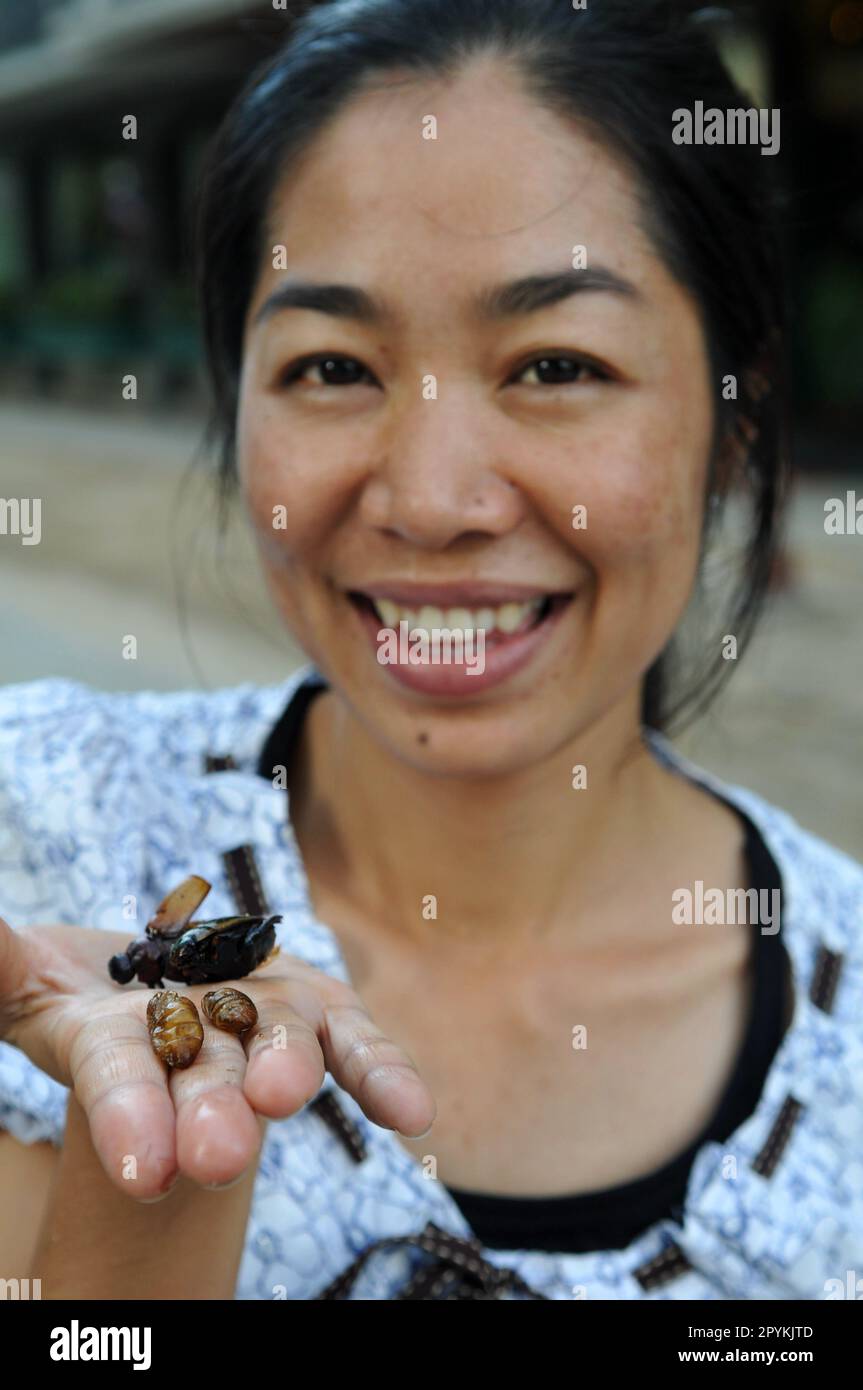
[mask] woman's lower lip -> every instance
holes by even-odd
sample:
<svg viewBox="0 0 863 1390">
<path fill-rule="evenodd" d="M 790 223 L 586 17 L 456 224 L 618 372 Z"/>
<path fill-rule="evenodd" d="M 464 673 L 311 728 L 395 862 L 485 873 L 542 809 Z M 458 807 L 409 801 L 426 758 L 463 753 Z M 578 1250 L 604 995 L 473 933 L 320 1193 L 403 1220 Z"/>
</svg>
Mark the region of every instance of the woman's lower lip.
<svg viewBox="0 0 863 1390">
<path fill-rule="evenodd" d="M 399 661 L 381 665 L 381 669 L 402 686 L 422 694 L 458 698 L 481 694 L 524 669 L 548 642 L 562 615 L 571 606 L 570 601 L 554 607 L 543 621 L 524 632 L 490 641 L 485 642 L 483 652 L 477 643 L 469 655 L 473 665 L 450 663 L 436 664 L 430 661 L 418 666 Z M 370 640 L 376 660 L 380 647 L 379 635 L 386 627 L 377 614 L 350 603 Z"/>
</svg>

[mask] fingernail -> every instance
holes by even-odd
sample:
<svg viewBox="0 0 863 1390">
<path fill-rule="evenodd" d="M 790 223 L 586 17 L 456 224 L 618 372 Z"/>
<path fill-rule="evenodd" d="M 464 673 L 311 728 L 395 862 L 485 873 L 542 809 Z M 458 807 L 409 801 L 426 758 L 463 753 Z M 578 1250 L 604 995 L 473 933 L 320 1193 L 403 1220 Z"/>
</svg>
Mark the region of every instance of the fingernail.
<svg viewBox="0 0 863 1390">
<path fill-rule="evenodd" d="M 245 1176 L 245 1171 L 235 1178 L 226 1182 L 207 1184 L 200 1184 L 205 1190 L 214 1191 L 222 1191 L 233 1187 L 242 1181 Z"/>
<path fill-rule="evenodd" d="M 170 1181 L 160 1192 L 151 1197 L 143 1197 L 136 1199 L 144 1204 L 153 1204 L 162 1201 L 169 1195 L 176 1185 L 179 1180 L 179 1172 Z"/>
<path fill-rule="evenodd" d="M 426 1130 L 421 1133 L 416 1135 L 406 1134 L 401 1131 L 397 1131 L 402 1137 L 414 1139 L 421 1139 L 427 1137 L 434 1125 L 430 1125 Z"/>
</svg>

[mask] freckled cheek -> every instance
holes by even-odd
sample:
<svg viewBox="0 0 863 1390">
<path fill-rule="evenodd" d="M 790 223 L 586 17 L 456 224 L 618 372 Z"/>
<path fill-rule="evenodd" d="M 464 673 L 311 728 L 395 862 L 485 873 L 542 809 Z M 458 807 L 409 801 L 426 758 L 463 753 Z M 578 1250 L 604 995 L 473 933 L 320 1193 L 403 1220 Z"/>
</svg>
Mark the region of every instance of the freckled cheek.
<svg viewBox="0 0 863 1390">
<path fill-rule="evenodd" d="M 286 430 L 264 412 L 259 412 L 254 418 L 246 417 L 238 434 L 238 466 L 241 486 L 250 518 L 261 543 L 278 551 L 283 561 L 289 554 L 301 558 L 323 542 L 337 523 L 350 491 L 348 473 L 334 462 L 332 451 L 319 443 L 307 443 L 298 432 Z"/>
<path fill-rule="evenodd" d="M 644 479 L 633 479 L 633 487 L 620 486 L 598 492 L 590 515 L 594 541 L 607 566 L 617 570 L 650 569 L 668 564 L 670 550 L 677 553 L 697 552 L 700 518 L 695 498 L 683 498 L 665 483 L 648 490 L 644 488 Z"/>
<path fill-rule="evenodd" d="M 597 432 L 590 438 L 582 438 L 575 461 L 567 469 L 566 494 L 571 496 L 571 506 L 581 502 L 589 513 L 585 531 L 568 530 L 570 543 L 600 569 L 625 569 L 661 562 L 671 541 L 682 550 L 698 549 L 705 482 L 706 444 L 699 448 L 700 434 L 687 427 L 647 420 L 631 430 Z"/>
<path fill-rule="evenodd" d="M 698 435 L 647 423 L 635 430 L 583 437 L 574 456 L 557 464 L 554 511 L 562 521 L 561 536 L 595 572 L 598 584 L 644 582 L 689 572 L 694 567 L 699 545 L 703 505 L 704 465 L 697 448 Z M 572 508 L 579 503 L 587 509 L 586 529 L 572 528 Z"/>
<path fill-rule="evenodd" d="M 686 607 L 693 586 L 698 560 L 702 503 L 701 466 L 691 438 L 686 443 L 666 432 L 650 440 L 646 432 L 594 441 L 591 461 L 578 471 L 576 498 L 588 508 L 586 530 L 568 529 L 568 544 L 592 573 L 589 590 L 591 631 L 605 657 L 621 669 L 644 670 L 664 647 Z M 634 438 L 646 441 L 641 448 L 633 444 Z"/>
</svg>

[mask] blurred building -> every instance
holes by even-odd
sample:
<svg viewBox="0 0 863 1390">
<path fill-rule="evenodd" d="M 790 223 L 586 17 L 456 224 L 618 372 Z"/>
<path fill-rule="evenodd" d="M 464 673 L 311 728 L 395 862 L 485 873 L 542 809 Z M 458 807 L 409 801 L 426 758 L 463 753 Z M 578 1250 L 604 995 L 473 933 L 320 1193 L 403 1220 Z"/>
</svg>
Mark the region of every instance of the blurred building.
<svg viewBox="0 0 863 1390">
<path fill-rule="evenodd" d="M 248 73 L 280 41 L 303 0 L 275 10 L 273 0 L 5 0 L 0 11 L 0 389 L 83 392 L 119 359 L 156 374 L 160 395 L 187 392 L 196 380 L 198 357 L 190 267 L 192 216 L 202 154 L 223 110 Z M 716 24 L 728 62 L 755 102 L 783 107 L 781 168 L 790 193 L 786 221 L 795 295 L 796 402 L 804 439 L 816 430 L 819 442 L 807 462 L 818 467 L 827 438 L 831 468 L 853 463 L 852 444 L 863 422 L 863 187 L 863 0 L 731 0 L 727 8 L 704 5 L 705 21 Z M 123 138 L 129 115 L 137 121 L 137 139 Z"/>
<path fill-rule="evenodd" d="M 5 0 L 0 12 L 0 369 L 9 387 L 83 394 L 119 359 L 129 371 L 155 372 L 160 396 L 190 389 L 196 377 L 199 358 L 191 270 L 191 248 L 195 191 L 203 150 L 233 93 L 284 32 L 289 17 L 266 3 L 249 4 L 247 0 Z"/>
</svg>

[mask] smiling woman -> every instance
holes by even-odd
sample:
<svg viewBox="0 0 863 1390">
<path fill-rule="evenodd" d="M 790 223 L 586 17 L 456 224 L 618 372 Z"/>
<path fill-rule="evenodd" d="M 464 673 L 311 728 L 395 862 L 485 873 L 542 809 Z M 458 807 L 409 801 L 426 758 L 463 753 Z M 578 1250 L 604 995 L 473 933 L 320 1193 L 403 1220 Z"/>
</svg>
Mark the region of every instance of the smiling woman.
<svg viewBox="0 0 863 1390">
<path fill-rule="evenodd" d="M 74 1085 L 62 1163 L 32 1267 L 47 1283 L 140 1297 L 145 1229 L 133 1200 L 163 1195 L 193 1246 L 208 1231 L 208 1288 L 246 1298 L 818 1298 L 842 1262 L 863 1258 L 860 1168 L 860 868 L 755 795 L 702 773 L 674 752 L 664 732 L 710 700 L 727 672 L 720 637 L 732 633 L 742 653 L 766 587 L 785 482 L 783 292 L 762 159 L 747 147 L 677 145 L 670 113 L 697 100 L 727 108 L 741 101 L 703 33 L 668 4 L 607 0 L 577 11 L 557 0 L 339 0 L 313 8 L 231 107 L 212 153 L 201 205 L 201 287 L 225 499 L 240 491 L 275 605 L 311 662 L 281 687 L 166 696 L 99 696 L 83 687 L 30 686 L 0 721 L 18 842 L 4 857 L 3 903 L 14 927 L 0 938 L 0 1120 L 19 1140 L 62 1138 L 63 1087 Z M 241 1041 L 207 1027 L 195 1067 L 165 1078 L 147 1044 L 144 991 L 112 988 L 104 966 L 125 895 L 155 904 L 182 875 L 205 876 L 224 900 L 214 912 L 281 913 L 280 955 L 246 985 L 260 1021 Z M 682 672 L 676 649 L 724 503 L 734 493 L 742 519 L 740 575 L 693 671 Z M 381 628 L 483 639 L 486 668 L 378 660 Z M 746 903 L 778 893 L 771 929 L 681 921 L 674 906 L 693 883 Z M 198 1189 L 245 1175 L 215 1235 Z M 57 836 L 87 868 L 86 890 L 57 875 Z M 144 1264 L 143 1287 L 158 1298 L 183 1285 L 181 1257 L 167 1286 L 156 1263 Z M 38 740 L 61 728 L 64 776 Z M 38 818 L 47 783 L 59 802 L 54 822 Z M 260 1168 L 257 1126 L 269 1119 Z"/>
<path fill-rule="evenodd" d="M 508 415 L 529 413 L 540 436 L 577 417 L 582 456 L 593 456 L 593 473 L 607 472 L 591 438 L 598 429 L 616 452 L 628 436 L 643 441 L 649 420 L 630 430 L 619 409 L 674 404 L 664 426 L 701 452 L 685 472 L 702 502 L 741 483 L 750 506 L 747 561 L 714 634 L 705 634 L 699 671 L 682 680 L 667 644 L 652 656 L 642 688 L 644 721 L 657 728 L 705 703 L 731 670 L 717 639 L 730 630 L 743 648 L 758 611 L 773 557 L 777 508 L 784 489 L 783 295 L 763 163 L 754 149 L 679 146 L 670 138 L 668 91 L 708 93 L 717 103 L 735 92 L 703 35 L 668 14 L 669 6 L 610 4 L 572 15 L 559 5 L 393 6 L 370 7 L 359 29 L 337 8 L 325 7 L 241 97 L 213 159 L 202 221 L 203 300 L 217 394 L 225 492 L 237 482 L 236 435 L 243 349 L 250 390 L 255 369 L 272 370 L 282 417 L 296 438 L 337 415 L 343 431 L 357 410 L 368 432 L 377 387 L 415 440 L 445 429 L 461 408 L 474 432 L 484 417 L 467 393 L 465 348 Z M 583 464 L 573 502 L 573 440 L 567 440 L 567 474 L 546 479 L 559 518 L 584 496 Z M 663 479 L 651 474 L 638 450 L 639 489 L 626 494 L 635 506 L 656 498 Z M 687 537 L 707 543 L 722 514 L 715 505 Z M 681 415 L 690 401 L 713 421 L 698 434 Z M 420 387 L 430 372 L 447 393 L 429 409 Z M 588 266 L 572 270 L 572 247 L 586 248 Z M 422 507 L 422 477 L 412 472 L 413 506 Z M 439 459 L 432 471 L 435 497 L 443 496 Z M 617 468 L 608 482 L 626 486 L 632 473 Z M 403 407 L 406 387 L 414 400 L 410 417 Z M 664 487 L 669 519 L 675 489 Z M 365 276 L 348 283 L 348 264 Z M 480 510 L 495 502 L 477 491 Z M 346 353 L 348 339 L 367 356 Z M 541 402 L 525 393 L 543 387 Z"/>
</svg>

